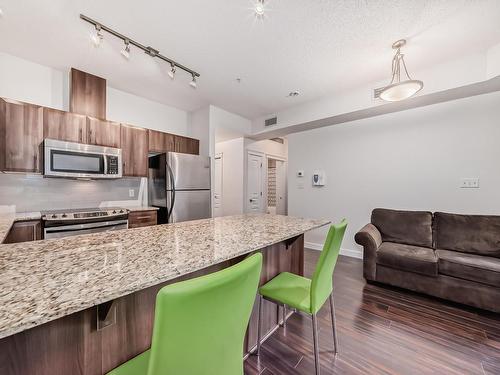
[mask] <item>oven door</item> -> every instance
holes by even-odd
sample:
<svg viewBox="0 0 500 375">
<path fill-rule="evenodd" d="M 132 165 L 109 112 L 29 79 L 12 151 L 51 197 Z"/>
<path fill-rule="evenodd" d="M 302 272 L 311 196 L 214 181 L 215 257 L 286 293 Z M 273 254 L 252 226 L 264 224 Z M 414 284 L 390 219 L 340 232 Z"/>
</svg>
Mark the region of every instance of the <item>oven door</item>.
<svg viewBox="0 0 500 375">
<path fill-rule="evenodd" d="M 93 223 L 75 224 L 63 226 L 46 227 L 44 230 L 44 239 L 48 239 L 59 238 L 84 234 L 88 234 L 95 233 L 118 230 L 128 228 L 128 220 L 114 220 L 116 221 L 97 222 Z"/>
</svg>

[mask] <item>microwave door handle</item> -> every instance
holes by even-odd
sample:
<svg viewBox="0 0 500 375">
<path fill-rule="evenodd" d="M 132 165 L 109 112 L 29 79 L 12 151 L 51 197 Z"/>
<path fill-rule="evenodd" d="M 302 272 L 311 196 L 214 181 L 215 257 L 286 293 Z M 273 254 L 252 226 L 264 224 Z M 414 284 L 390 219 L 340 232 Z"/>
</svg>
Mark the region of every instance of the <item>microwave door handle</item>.
<svg viewBox="0 0 500 375">
<path fill-rule="evenodd" d="M 107 157 L 104 153 L 102 156 L 104 160 L 103 167 L 104 165 L 104 169 L 103 174 L 106 175 L 108 174 L 108 172 Z"/>
</svg>

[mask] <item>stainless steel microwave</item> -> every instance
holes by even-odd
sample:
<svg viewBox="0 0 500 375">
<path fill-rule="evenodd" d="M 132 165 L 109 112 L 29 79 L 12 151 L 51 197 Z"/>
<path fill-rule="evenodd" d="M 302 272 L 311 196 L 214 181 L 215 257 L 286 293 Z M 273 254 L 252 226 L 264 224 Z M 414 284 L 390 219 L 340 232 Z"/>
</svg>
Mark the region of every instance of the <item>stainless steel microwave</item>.
<svg viewBox="0 0 500 375">
<path fill-rule="evenodd" d="M 82 178 L 99 179 L 110 179 L 122 177 L 122 150 L 117 148 L 99 146 L 69 142 L 51 139 L 45 139 L 43 144 L 44 148 L 44 175 L 50 177 Z"/>
</svg>

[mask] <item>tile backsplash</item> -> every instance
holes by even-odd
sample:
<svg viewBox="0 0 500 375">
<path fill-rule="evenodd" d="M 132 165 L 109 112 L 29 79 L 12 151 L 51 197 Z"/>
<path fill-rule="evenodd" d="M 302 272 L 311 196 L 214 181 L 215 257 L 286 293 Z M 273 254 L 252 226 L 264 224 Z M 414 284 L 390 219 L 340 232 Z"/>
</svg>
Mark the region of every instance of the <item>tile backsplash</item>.
<svg viewBox="0 0 500 375">
<path fill-rule="evenodd" d="M 136 178 L 125 178 L 114 180 L 94 180 L 86 181 L 57 178 L 45 178 L 40 175 L 14 174 L 0 173 L 0 206 L 4 205 L 8 206 L 15 205 L 17 212 L 46 210 L 55 209 L 97 207 L 101 205 L 112 205 L 112 201 L 120 201 L 121 205 L 129 201 L 131 206 L 146 204 L 143 200 L 147 200 L 145 191 L 146 179 Z M 132 189 L 134 192 L 133 197 L 129 197 Z"/>
</svg>

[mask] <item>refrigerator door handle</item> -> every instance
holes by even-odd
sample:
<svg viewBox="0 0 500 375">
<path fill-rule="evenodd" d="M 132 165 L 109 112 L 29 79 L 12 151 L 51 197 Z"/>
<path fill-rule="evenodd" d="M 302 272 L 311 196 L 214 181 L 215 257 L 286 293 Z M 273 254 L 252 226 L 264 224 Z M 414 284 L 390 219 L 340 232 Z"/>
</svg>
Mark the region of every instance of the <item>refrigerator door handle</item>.
<svg viewBox="0 0 500 375">
<path fill-rule="evenodd" d="M 175 202 L 175 182 L 174 178 L 173 173 L 169 165 L 167 163 L 167 169 L 171 183 L 171 192 L 170 190 L 171 198 L 171 204 L 169 210 L 168 208 L 167 217 L 167 222 L 170 223 L 170 219 L 172 214 Z"/>
</svg>

